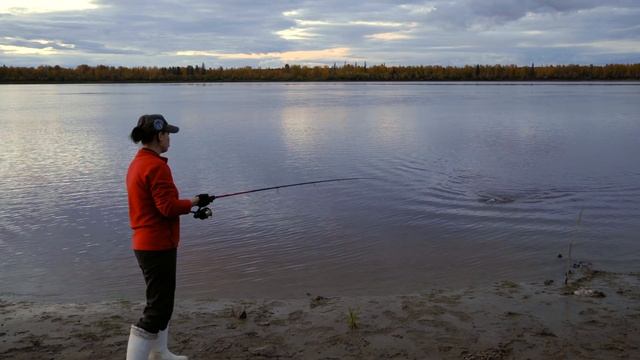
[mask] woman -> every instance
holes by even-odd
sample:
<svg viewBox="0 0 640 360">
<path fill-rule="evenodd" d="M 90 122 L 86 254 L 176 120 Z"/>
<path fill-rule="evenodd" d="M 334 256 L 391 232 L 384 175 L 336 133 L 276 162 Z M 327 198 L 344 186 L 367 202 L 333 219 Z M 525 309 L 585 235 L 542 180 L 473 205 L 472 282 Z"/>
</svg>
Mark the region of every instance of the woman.
<svg viewBox="0 0 640 360">
<path fill-rule="evenodd" d="M 187 357 L 173 355 L 167 348 L 168 325 L 173 310 L 176 280 L 176 261 L 177 249 L 180 238 L 179 216 L 190 213 L 192 206 L 207 206 L 211 201 L 207 194 L 202 194 L 190 199 L 180 199 L 165 157 L 159 155 L 168 151 L 170 144 L 170 134 L 178 132 L 179 128 L 168 124 L 162 115 L 144 115 L 139 118 L 137 126 L 132 130 L 130 137 L 134 143 L 143 143 L 130 165 L 126 178 L 128 197 L 130 223 L 133 230 L 132 243 L 134 252 L 145 279 L 146 287 L 146 306 L 140 319 L 136 325 L 132 325 L 127 350 L 127 360 L 150 359 L 187 359 Z"/>
</svg>

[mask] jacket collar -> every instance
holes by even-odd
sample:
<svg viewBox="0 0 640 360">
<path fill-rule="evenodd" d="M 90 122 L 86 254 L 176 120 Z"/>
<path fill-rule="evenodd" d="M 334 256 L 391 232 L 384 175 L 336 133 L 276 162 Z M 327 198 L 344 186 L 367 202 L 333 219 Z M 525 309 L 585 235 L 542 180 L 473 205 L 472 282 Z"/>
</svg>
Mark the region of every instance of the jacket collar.
<svg viewBox="0 0 640 360">
<path fill-rule="evenodd" d="M 149 156 L 156 157 L 160 159 L 166 163 L 168 162 L 168 159 L 167 158 L 160 155 L 154 151 L 150 149 L 142 147 L 138 152 L 138 156 Z"/>
</svg>

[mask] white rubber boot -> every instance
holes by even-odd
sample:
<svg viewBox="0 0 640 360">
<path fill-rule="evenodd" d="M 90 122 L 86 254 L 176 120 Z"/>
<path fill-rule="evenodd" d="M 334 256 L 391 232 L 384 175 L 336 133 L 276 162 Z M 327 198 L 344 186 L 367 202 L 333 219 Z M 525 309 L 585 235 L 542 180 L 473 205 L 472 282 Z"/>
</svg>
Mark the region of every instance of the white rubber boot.
<svg viewBox="0 0 640 360">
<path fill-rule="evenodd" d="M 172 353 L 168 350 L 168 326 L 166 330 L 159 330 L 158 337 L 154 343 L 149 356 L 149 360 L 188 360 L 187 356 L 176 355 Z"/>
<path fill-rule="evenodd" d="M 127 350 L 126 360 L 147 360 L 150 353 L 152 347 L 157 339 L 158 335 L 150 333 L 141 328 L 132 325 L 131 327 Z"/>
</svg>

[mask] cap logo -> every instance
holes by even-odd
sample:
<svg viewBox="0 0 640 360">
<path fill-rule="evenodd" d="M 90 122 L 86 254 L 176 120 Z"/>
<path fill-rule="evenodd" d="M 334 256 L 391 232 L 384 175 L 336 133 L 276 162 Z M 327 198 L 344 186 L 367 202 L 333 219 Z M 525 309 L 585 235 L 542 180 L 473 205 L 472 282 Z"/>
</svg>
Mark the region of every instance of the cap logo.
<svg viewBox="0 0 640 360">
<path fill-rule="evenodd" d="M 164 122 L 160 119 L 155 119 L 153 125 L 154 129 L 157 131 L 161 131 L 164 127 Z"/>
</svg>

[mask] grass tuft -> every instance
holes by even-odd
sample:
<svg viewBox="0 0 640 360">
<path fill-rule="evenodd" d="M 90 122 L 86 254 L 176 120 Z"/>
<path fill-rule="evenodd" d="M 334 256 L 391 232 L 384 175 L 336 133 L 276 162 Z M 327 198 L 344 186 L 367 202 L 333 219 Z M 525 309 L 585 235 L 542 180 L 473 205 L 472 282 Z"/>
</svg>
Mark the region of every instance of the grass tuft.
<svg viewBox="0 0 640 360">
<path fill-rule="evenodd" d="M 359 325 L 358 326 L 358 321 L 359 321 L 357 313 L 353 309 L 349 308 L 348 311 L 348 324 L 350 329 L 353 330 L 358 329 Z"/>
<path fill-rule="evenodd" d="M 571 269 L 572 263 L 572 252 L 573 244 L 575 239 L 575 235 L 570 237 L 570 241 L 568 250 L 568 254 L 565 269 L 565 276 L 564 283 L 566 287 L 569 284 L 570 276 L 572 273 Z M 576 234 L 581 224 L 581 221 L 584 209 L 581 209 L 578 215 L 577 221 L 576 224 Z"/>
</svg>

